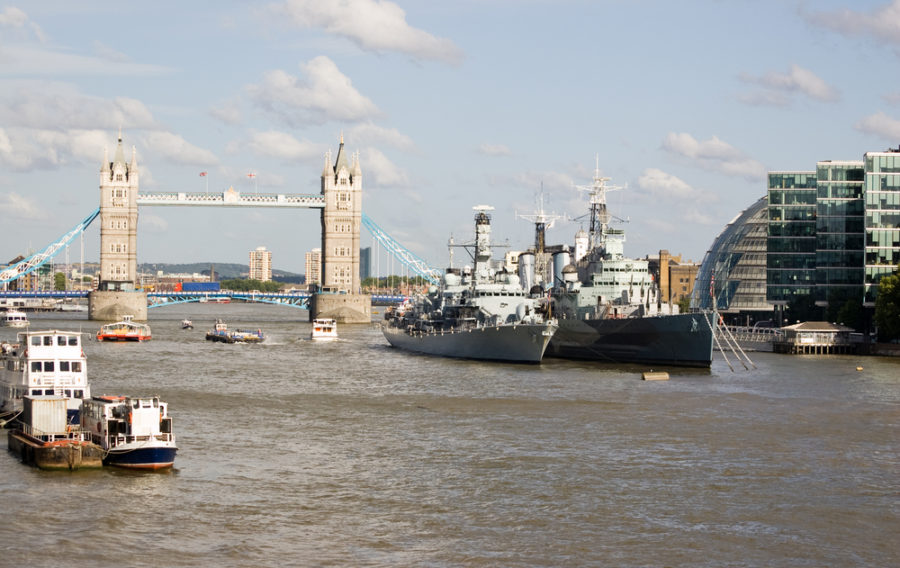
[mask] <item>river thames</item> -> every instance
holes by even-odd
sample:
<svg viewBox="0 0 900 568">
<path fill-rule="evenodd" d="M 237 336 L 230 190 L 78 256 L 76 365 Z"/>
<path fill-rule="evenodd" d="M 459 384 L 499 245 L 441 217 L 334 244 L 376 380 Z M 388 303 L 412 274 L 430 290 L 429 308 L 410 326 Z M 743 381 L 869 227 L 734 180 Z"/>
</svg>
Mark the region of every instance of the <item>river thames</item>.
<svg viewBox="0 0 900 568">
<path fill-rule="evenodd" d="M 314 344 L 305 311 L 277 306 L 192 304 L 151 309 L 152 340 L 142 344 L 84 343 L 93 394 L 158 395 L 169 404 L 180 449 L 172 472 L 137 473 L 107 468 L 99 471 L 43 472 L 23 465 L 7 451 L 0 454 L 2 566 L 521 566 L 834 567 L 900 565 L 900 359 L 847 356 L 796 356 L 753 353 L 756 369 L 731 371 L 718 352 L 711 370 L 673 370 L 669 381 L 641 381 L 642 366 L 617 366 L 549 359 L 536 366 L 432 358 L 391 349 L 374 325 L 339 326 L 340 341 Z M 217 315 L 234 327 L 261 328 L 269 337 L 262 345 L 227 345 L 203 340 Z M 56 328 L 95 334 L 100 325 L 81 314 L 30 314 L 33 330 Z M 194 319 L 194 331 L 179 329 L 184 316 Z M 0 339 L 13 339 L 16 330 L 0 327 Z"/>
</svg>

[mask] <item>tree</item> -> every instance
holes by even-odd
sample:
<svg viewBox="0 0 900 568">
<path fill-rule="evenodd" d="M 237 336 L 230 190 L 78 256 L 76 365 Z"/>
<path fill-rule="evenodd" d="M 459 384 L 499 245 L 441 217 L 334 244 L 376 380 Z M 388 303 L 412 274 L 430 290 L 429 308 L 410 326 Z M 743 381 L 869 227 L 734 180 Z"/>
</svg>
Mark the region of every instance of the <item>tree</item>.
<svg viewBox="0 0 900 568">
<path fill-rule="evenodd" d="M 686 313 L 690 312 L 690 306 L 691 300 L 690 296 L 684 296 L 678 301 L 679 311 L 681 313 Z"/>
<path fill-rule="evenodd" d="M 900 338 L 900 271 L 892 275 L 882 277 L 879 282 L 878 293 L 875 304 L 875 322 L 878 327 L 879 341 L 891 341 Z"/>
<path fill-rule="evenodd" d="M 54 291 L 62 291 L 66 290 L 66 277 L 64 273 L 60 272 L 56 272 L 54 275 Z"/>
</svg>

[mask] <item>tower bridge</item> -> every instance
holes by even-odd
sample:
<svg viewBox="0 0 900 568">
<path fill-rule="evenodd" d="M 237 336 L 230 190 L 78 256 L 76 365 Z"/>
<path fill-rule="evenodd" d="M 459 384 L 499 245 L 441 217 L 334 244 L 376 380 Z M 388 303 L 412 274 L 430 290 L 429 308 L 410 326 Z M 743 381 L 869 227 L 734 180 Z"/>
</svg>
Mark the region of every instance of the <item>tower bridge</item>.
<svg viewBox="0 0 900 568">
<path fill-rule="evenodd" d="M 100 207 L 66 235 L 37 254 L 0 271 L 0 284 L 21 277 L 49 260 L 99 216 L 100 220 L 100 268 L 98 288 L 88 294 L 90 320 L 116 320 L 131 314 L 137 320 L 146 320 L 149 295 L 138 287 L 137 250 L 138 206 L 282 207 L 319 209 L 321 223 L 322 285 L 319 292 L 310 295 L 308 302 L 309 317 L 332 317 L 345 323 L 370 322 L 372 297 L 361 293 L 359 266 L 361 226 L 365 225 L 380 244 L 416 273 L 435 283 L 439 272 L 401 246 L 362 213 L 362 176 L 358 153 L 348 158 L 342 140 L 333 165 L 330 153 L 326 154 L 319 194 L 297 193 L 263 193 L 243 194 L 231 188 L 223 192 L 140 192 L 136 149 L 132 150 L 131 161 L 125 162 L 121 133 L 113 161 L 105 157 L 100 172 Z"/>
</svg>

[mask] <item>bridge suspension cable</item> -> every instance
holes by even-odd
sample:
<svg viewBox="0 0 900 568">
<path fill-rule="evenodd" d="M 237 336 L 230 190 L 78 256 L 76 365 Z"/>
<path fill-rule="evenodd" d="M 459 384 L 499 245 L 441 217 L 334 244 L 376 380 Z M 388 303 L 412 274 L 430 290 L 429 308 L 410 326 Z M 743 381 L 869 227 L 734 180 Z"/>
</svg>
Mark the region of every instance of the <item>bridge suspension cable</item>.
<svg viewBox="0 0 900 568">
<path fill-rule="evenodd" d="M 0 271 L 0 284 L 6 283 L 26 275 L 33 271 L 54 257 L 57 253 L 68 245 L 72 240 L 83 232 L 94 220 L 100 213 L 99 207 L 89 215 L 71 230 L 56 241 L 52 243 L 39 252 L 21 261 L 1 270 Z"/>
<path fill-rule="evenodd" d="M 439 284 L 440 281 L 441 271 L 429 265 L 429 264 L 401 245 L 382 229 L 363 212 L 361 219 L 363 224 L 377 241 L 381 245 L 415 273 L 433 284 Z"/>
</svg>

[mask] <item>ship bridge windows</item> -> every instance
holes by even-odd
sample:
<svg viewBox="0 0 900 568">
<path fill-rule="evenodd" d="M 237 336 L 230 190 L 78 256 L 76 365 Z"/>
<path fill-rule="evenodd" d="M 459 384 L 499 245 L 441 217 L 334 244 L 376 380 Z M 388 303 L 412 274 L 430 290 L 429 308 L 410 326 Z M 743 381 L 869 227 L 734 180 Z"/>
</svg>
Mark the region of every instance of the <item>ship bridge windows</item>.
<svg viewBox="0 0 900 568">
<path fill-rule="evenodd" d="M 55 366 L 55 361 L 31 361 L 31 372 L 54 372 Z"/>
</svg>

